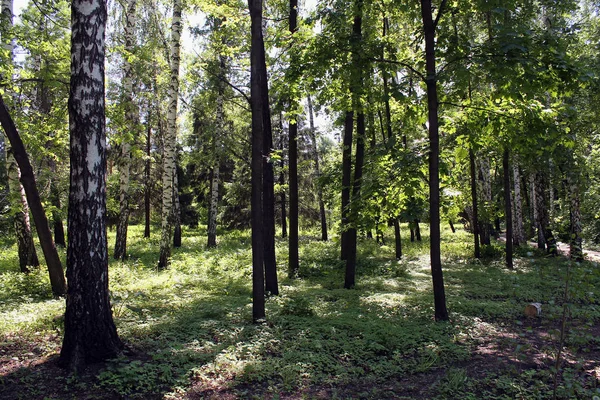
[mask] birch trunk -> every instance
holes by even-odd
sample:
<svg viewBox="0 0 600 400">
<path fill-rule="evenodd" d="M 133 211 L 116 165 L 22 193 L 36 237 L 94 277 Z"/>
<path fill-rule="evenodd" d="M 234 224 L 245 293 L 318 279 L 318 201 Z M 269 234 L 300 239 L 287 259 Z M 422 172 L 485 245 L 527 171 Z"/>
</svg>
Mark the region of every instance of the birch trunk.
<svg viewBox="0 0 600 400">
<path fill-rule="evenodd" d="M 130 209 L 129 205 L 130 195 L 131 144 L 131 142 L 136 136 L 138 115 L 138 111 L 133 99 L 133 87 L 134 73 L 132 63 L 129 61 L 134 51 L 135 37 L 136 11 L 136 0 L 129 0 L 126 5 L 125 14 L 126 20 L 124 30 L 125 44 L 123 61 L 124 59 L 123 69 L 124 73 L 123 80 L 123 98 L 126 109 L 125 117 L 126 127 L 126 131 L 121 134 L 121 155 L 119 159 L 120 197 L 120 212 L 118 221 L 114 254 L 114 258 L 124 260 L 127 258 L 127 237 Z"/>
<path fill-rule="evenodd" d="M 151 123 L 151 113 L 148 109 L 147 122 L 146 147 L 146 155 L 144 175 L 145 179 L 144 186 L 144 194 L 145 216 L 145 224 L 144 237 L 149 239 L 150 235 L 151 215 L 150 187 L 151 189 L 151 139 L 152 132 Z"/>
<path fill-rule="evenodd" d="M 181 210 L 179 196 L 179 186 L 177 170 L 177 162 L 175 168 L 173 186 L 173 223 L 174 227 L 173 238 L 173 247 L 180 248 L 182 244 L 182 238 L 181 215 Z"/>
<path fill-rule="evenodd" d="M 483 213 L 480 213 L 479 217 L 480 229 L 480 241 L 482 245 L 491 245 L 492 224 L 491 220 L 492 212 L 492 190 L 490 170 L 490 162 L 488 157 L 481 157 L 479 161 L 480 175 L 480 191 L 483 202 Z"/>
<path fill-rule="evenodd" d="M 525 234 L 523 220 L 522 200 L 521 187 L 521 178 L 518 165 L 515 161 L 512 166 L 513 172 L 514 200 L 514 216 L 513 220 L 514 232 L 514 239 L 513 243 L 517 246 L 525 243 Z"/>
<path fill-rule="evenodd" d="M 68 219 L 67 277 L 69 282 L 64 323 L 65 333 L 59 363 L 72 371 L 80 371 L 85 364 L 116 357 L 123 347 L 113 321 L 109 296 L 108 265 L 108 251 L 106 229 L 106 158 L 104 66 L 105 54 L 104 37 L 107 17 L 106 2 L 99 0 L 74 0 L 72 4 L 71 79 L 69 102 L 70 136 L 70 158 L 71 162 Z"/>
<path fill-rule="evenodd" d="M 171 27 L 170 50 L 170 82 L 168 91 L 169 103 L 167 115 L 167 127 L 163 143 L 164 154 L 163 158 L 162 193 L 162 214 L 160 250 L 158 265 L 158 269 L 162 269 L 167 268 L 170 263 L 171 249 L 171 242 L 173 234 L 173 197 L 174 189 L 173 185 L 175 172 L 175 160 L 177 133 L 177 111 L 179 87 L 180 43 L 182 24 L 182 4 L 181 0 L 173 0 L 173 13 Z"/>
</svg>

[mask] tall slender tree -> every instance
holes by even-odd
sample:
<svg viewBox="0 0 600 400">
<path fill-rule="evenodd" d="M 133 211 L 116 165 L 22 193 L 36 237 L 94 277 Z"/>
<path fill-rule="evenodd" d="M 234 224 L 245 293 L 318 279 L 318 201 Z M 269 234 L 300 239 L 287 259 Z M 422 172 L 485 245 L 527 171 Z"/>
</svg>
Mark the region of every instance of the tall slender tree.
<svg viewBox="0 0 600 400">
<path fill-rule="evenodd" d="M 137 107 L 133 100 L 133 87 L 134 75 L 133 66 L 131 60 L 134 53 L 135 37 L 136 11 L 137 0 L 128 0 L 124 9 L 125 22 L 124 31 L 124 36 L 125 42 L 124 46 L 123 69 L 123 101 L 126 109 L 125 118 L 126 125 L 121 136 L 121 155 L 119 159 L 120 197 L 120 211 L 115 242 L 114 258 L 125 260 L 127 257 L 127 237 L 130 209 L 129 203 L 130 193 L 131 146 L 131 142 L 136 136 L 137 126 L 139 117 Z"/>
<path fill-rule="evenodd" d="M 440 198 L 439 175 L 439 134 L 438 101 L 435 44 L 436 26 L 444 10 L 446 0 L 441 1 L 435 21 L 433 17 L 433 9 L 431 0 L 421 0 L 421 10 L 425 39 L 426 77 L 426 84 L 428 104 L 429 140 L 429 184 L 430 206 L 430 252 L 436 321 L 443 321 L 448 320 L 448 312 L 446 306 L 445 292 L 441 262 L 440 231 Z"/>
<path fill-rule="evenodd" d="M 298 247 L 299 223 L 298 172 L 298 126 L 297 122 L 298 116 L 295 112 L 297 107 L 298 100 L 292 94 L 298 91 L 293 88 L 288 92 L 292 93 L 289 102 L 291 120 L 289 122 L 289 197 L 290 201 L 289 210 L 289 218 L 290 222 L 289 231 L 289 267 L 288 274 L 290 278 L 296 277 L 299 270 L 299 251 Z M 289 30 L 293 41 L 297 30 L 298 0 L 290 0 L 289 5 Z M 296 59 L 292 51 L 289 68 L 293 70 Z M 297 86 L 297 79 L 292 78 L 291 86 Z"/>
<path fill-rule="evenodd" d="M 86 363 L 114 357 L 123 349 L 113 319 L 109 298 L 108 265 L 108 251 L 106 229 L 106 156 L 104 84 L 105 34 L 107 16 L 106 3 L 101 0 L 74 0 L 72 4 L 71 81 L 69 100 L 69 112 L 71 137 L 70 152 L 71 165 L 68 220 L 67 274 L 69 283 L 65 315 L 65 333 L 59 363 L 70 370 L 79 371 Z"/>
<path fill-rule="evenodd" d="M 170 53 L 170 82 L 168 92 L 169 103 L 167 115 L 167 128 L 164 136 L 163 145 L 164 157 L 163 155 L 162 198 L 162 216 L 160 250 L 158 265 L 158 269 L 164 269 L 170 264 L 171 250 L 171 243 L 173 232 L 173 205 L 174 181 L 176 170 L 175 160 L 176 152 L 177 124 L 177 112 L 179 89 L 179 77 L 180 55 L 182 23 L 182 4 L 181 0 L 173 0 L 173 12 L 171 24 Z"/>
<path fill-rule="evenodd" d="M 252 264 L 252 289 L 253 305 L 252 314 L 254 323 L 265 319 L 265 284 L 264 257 L 265 253 L 263 225 L 264 221 L 263 206 L 263 170 L 264 146 L 265 114 L 264 107 L 268 107 L 268 93 L 263 91 L 267 86 L 267 75 L 264 42 L 262 30 L 263 12 L 262 0 L 248 0 L 251 23 L 251 92 L 252 126 L 251 140 L 252 144 L 251 179 L 251 186 Z"/>
</svg>

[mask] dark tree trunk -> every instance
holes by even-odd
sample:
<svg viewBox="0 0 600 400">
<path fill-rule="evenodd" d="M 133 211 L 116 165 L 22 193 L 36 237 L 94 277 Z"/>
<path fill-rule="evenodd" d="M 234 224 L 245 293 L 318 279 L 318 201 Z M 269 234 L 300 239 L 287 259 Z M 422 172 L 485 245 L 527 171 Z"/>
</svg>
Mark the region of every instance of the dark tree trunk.
<svg viewBox="0 0 600 400">
<path fill-rule="evenodd" d="M 425 39 L 426 69 L 426 83 L 428 103 L 429 137 L 430 146 L 429 165 L 430 211 L 430 252 L 436 321 L 448 321 L 448 312 L 446 307 L 445 292 L 441 260 L 440 238 L 439 165 L 439 132 L 438 109 L 438 100 L 436 76 L 435 35 L 436 26 L 432 16 L 432 7 L 431 0 L 421 0 L 421 7 Z M 436 19 L 440 18 L 441 8 Z"/>
<path fill-rule="evenodd" d="M 420 229 L 420 221 L 419 219 L 415 219 L 414 221 L 414 225 L 415 235 L 416 241 L 422 241 L 422 239 Z"/>
<path fill-rule="evenodd" d="M 262 0 L 248 0 L 251 19 L 251 90 L 252 124 L 251 199 L 252 251 L 252 289 L 253 307 L 252 311 L 253 321 L 258 322 L 265 318 L 264 244 L 263 231 L 264 222 L 262 194 L 263 188 L 263 163 L 264 121 L 263 112 L 265 94 L 262 93 L 267 82 L 262 82 L 266 77 L 266 69 L 265 52 L 262 31 Z"/>
<path fill-rule="evenodd" d="M 452 233 L 455 233 L 456 232 L 455 229 L 454 225 L 452 220 L 447 221 L 449 222 L 450 230 L 451 228 Z"/>
<path fill-rule="evenodd" d="M 297 118 L 295 115 L 289 123 L 289 194 L 290 199 L 289 218 L 290 222 L 289 237 L 289 266 L 288 275 L 291 279 L 297 277 L 299 269 L 298 240 L 299 230 L 298 221 L 299 217 L 298 202 L 298 171 L 297 167 L 298 153 L 298 127 L 295 121 Z M 297 0 L 290 0 L 289 5 L 289 30 L 293 38 L 297 28 L 297 12 L 298 4 Z M 290 98 L 290 107 L 292 110 L 296 108 L 296 98 Z M 290 68 L 292 68 L 296 57 L 292 57 L 290 63 Z"/>
<path fill-rule="evenodd" d="M 353 111 L 347 111 L 346 113 L 344 125 L 343 148 L 342 159 L 342 182 L 341 205 L 341 231 L 341 260 L 346 260 L 348 256 L 347 233 L 349 226 L 349 214 L 351 186 L 352 162 L 351 160 L 352 150 L 353 121 L 354 117 Z"/>
<path fill-rule="evenodd" d="M 395 251 L 396 259 L 399 260 L 402 258 L 401 234 L 401 232 L 399 218 L 394 218 L 393 223 L 394 223 L 395 241 Z"/>
<path fill-rule="evenodd" d="M 53 223 L 54 238 L 56 246 L 66 247 L 65 233 L 61 216 L 58 211 L 53 211 L 52 215 Z M 54 179 L 51 179 L 50 184 L 51 198 L 51 202 L 53 206 L 57 210 L 61 210 L 60 194 L 58 188 Z"/>
<path fill-rule="evenodd" d="M 150 200 L 151 192 L 151 135 L 152 131 L 151 124 L 151 115 L 149 110 L 147 120 L 146 150 L 145 170 L 144 173 L 145 178 L 144 187 L 144 195 L 145 223 L 144 238 L 150 238 L 151 210 L 151 204 Z"/>
<path fill-rule="evenodd" d="M 297 276 L 299 267 L 298 250 L 298 187 L 297 164 L 297 124 L 291 122 L 289 125 L 289 190 L 290 194 L 289 219 L 290 223 L 289 232 L 289 270 L 288 274 L 291 279 Z"/>
<path fill-rule="evenodd" d="M 504 197 L 506 221 L 506 265 L 508 269 L 513 269 L 513 241 L 512 208 L 511 201 L 510 178 L 509 157 L 509 151 L 507 147 L 505 147 L 503 155 L 504 189 Z"/>
<path fill-rule="evenodd" d="M 71 370 L 77 371 L 87 363 L 114 357 L 118 355 L 123 346 L 118 336 L 112 316 L 109 298 L 108 265 L 108 251 L 106 231 L 106 148 L 104 102 L 104 33 L 107 16 L 106 3 L 96 0 L 90 1 L 73 0 L 72 8 L 71 86 L 69 100 L 69 107 L 71 142 L 70 149 L 71 168 L 68 219 L 67 275 L 69 284 L 65 312 L 65 333 L 59 363 Z"/>
<path fill-rule="evenodd" d="M 281 210 L 281 220 L 282 238 L 287 238 L 287 223 L 286 200 L 286 195 L 285 190 L 281 190 L 280 198 Z M 280 125 L 280 151 L 283 153 L 285 146 L 284 140 L 285 138 L 283 126 L 283 116 L 281 112 L 279 121 Z M 281 171 L 279 177 L 279 183 L 280 187 L 283 187 L 285 183 L 284 169 L 285 165 L 284 157 L 282 155 L 280 162 L 280 167 Z"/>
<path fill-rule="evenodd" d="M 64 273 L 60 259 L 52 238 L 52 235 L 46 215 L 44 211 L 36 184 L 35 176 L 26 151 L 15 125 L 4 103 L 3 99 L 0 94 L 0 122 L 11 145 L 13 154 L 21 172 L 21 182 L 25 191 L 49 272 L 52 291 L 55 296 L 64 296 L 67 292 L 67 288 Z"/>
<path fill-rule="evenodd" d="M 357 204 L 360 198 L 361 187 L 363 171 L 365 143 L 364 145 L 365 135 L 365 113 L 359 112 L 357 116 L 357 142 L 355 166 L 353 185 L 352 192 L 352 197 L 354 204 Z M 356 225 L 357 211 L 351 206 L 351 212 L 349 216 L 351 217 L 351 227 L 348 231 L 348 257 L 346 261 L 345 283 L 344 287 L 348 289 L 355 286 L 356 261 L 357 255 L 357 232 Z M 355 25 L 357 23 L 355 17 Z M 358 23 L 360 28 L 360 20 Z"/>
<path fill-rule="evenodd" d="M 473 214 L 472 218 L 471 225 L 473 231 L 474 241 L 474 256 L 479 259 L 481 256 L 480 252 L 479 233 L 478 209 L 477 192 L 476 172 L 475 163 L 475 158 L 473 150 L 469 148 L 470 168 L 471 188 L 472 204 Z"/>
</svg>

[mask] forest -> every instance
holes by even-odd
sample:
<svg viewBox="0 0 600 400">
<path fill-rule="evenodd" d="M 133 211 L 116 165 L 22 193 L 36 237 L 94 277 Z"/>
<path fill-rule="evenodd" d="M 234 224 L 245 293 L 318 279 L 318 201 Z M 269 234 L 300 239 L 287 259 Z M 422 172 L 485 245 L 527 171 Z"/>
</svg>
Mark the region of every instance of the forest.
<svg viewBox="0 0 600 400">
<path fill-rule="evenodd" d="M 0 399 L 600 399 L 600 107 L 600 32 L 600 2 L 593 0 L 247 0 L 1 0 L 0 23 Z"/>
</svg>

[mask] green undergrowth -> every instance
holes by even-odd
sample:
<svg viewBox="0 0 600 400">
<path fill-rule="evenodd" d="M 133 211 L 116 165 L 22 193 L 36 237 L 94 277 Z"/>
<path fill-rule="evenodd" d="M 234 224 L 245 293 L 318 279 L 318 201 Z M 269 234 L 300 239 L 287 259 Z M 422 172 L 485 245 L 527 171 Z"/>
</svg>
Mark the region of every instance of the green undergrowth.
<svg viewBox="0 0 600 400">
<path fill-rule="evenodd" d="M 569 328 L 564 345 L 575 366 L 577 353 L 600 354 L 598 338 L 591 333 L 600 323 L 600 271 L 592 262 L 574 266 L 561 259 L 547 259 L 524 249 L 518 255 L 514 272 L 504 269 L 497 245 L 487 250 L 488 258 L 473 260 L 471 238 L 465 231 L 443 232 L 442 246 L 445 282 L 450 322 L 433 322 L 433 303 L 427 236 L 420 242 L 403 241 L 403 260 L 394 260 L 393 235 L 381 246 L 369 239 L 360 239 L 356 289 L 343 289 L 343 264 L 339 260 L 339 243 L 317 241 L 317 234 L 301 236 L 299 279 L 287 279 L 287 242 L 277 238 L 280 295 L 267 298 L 267 322 L 257 325 L 251 324 L 251 260 L 249 231 L 220 232 L 218 248 L 206 249 L 206 229 L 184 230 L 183 247 L 174 250 L 171 267 L 157 272 L 158 234 L 144 240 L 142 226 L 130 227 L 129 258 L 124 262 L 110 260 L 110 284 L 114 318 L 128 350 L 120 358 L 107 362 L 92 381 L 79 382 L 77 376 L 62 385 L 99 394 L 96 398 L 180 398 L 192 390 L 202 398 L 214 393 L 229 393 L 240 398 L 277 398 L 284 394 L 303 393 L 309 399 L 321 387 L 332 398 L 402 398 L 398 393 L 411 388 L 426 397 L 449 398 L 544 398 L 551 388 L 551 364 L 523 374 L 523 366 L 493 369 L 487 378 L 475 379 L 477 372 L 468 368 L 483 342 L 499 340 L 510 356 L 518 360 L 519 336 L 506 333 L 515 327 L 527 334 L 533 322 L 523 317 L 523 307 L 530 302 L 542 302 L 548 332 L 542 343 L 550 361 L 555 353 L 563 307 L 562 295 L 568 267 L 570 271 Z M 49 332 L 61 332 L 64 301 L 52 299 L 46 274 L 42 269 L 27 275 L 17 272 L 15 246 L 5 242 L 0 249 L 0 334 L 6 342 L 17 335 L 25 339 Z M 569 378 L 567 367 L 558 389 L 562 397 L 595 395 L 595 388 L 575 377 Z M 395 381 L 400 389 L 388 397 L 381 391 Z M 39 381 L 24 388 L 23 397 L 27 397 L 27 390 L 41 390 Z M 407 228 L 403 227 L 403 238 L 409 237 Z M 114 243 L 113 232 L 109 233 L 109 243 Z"/>
</svg>

